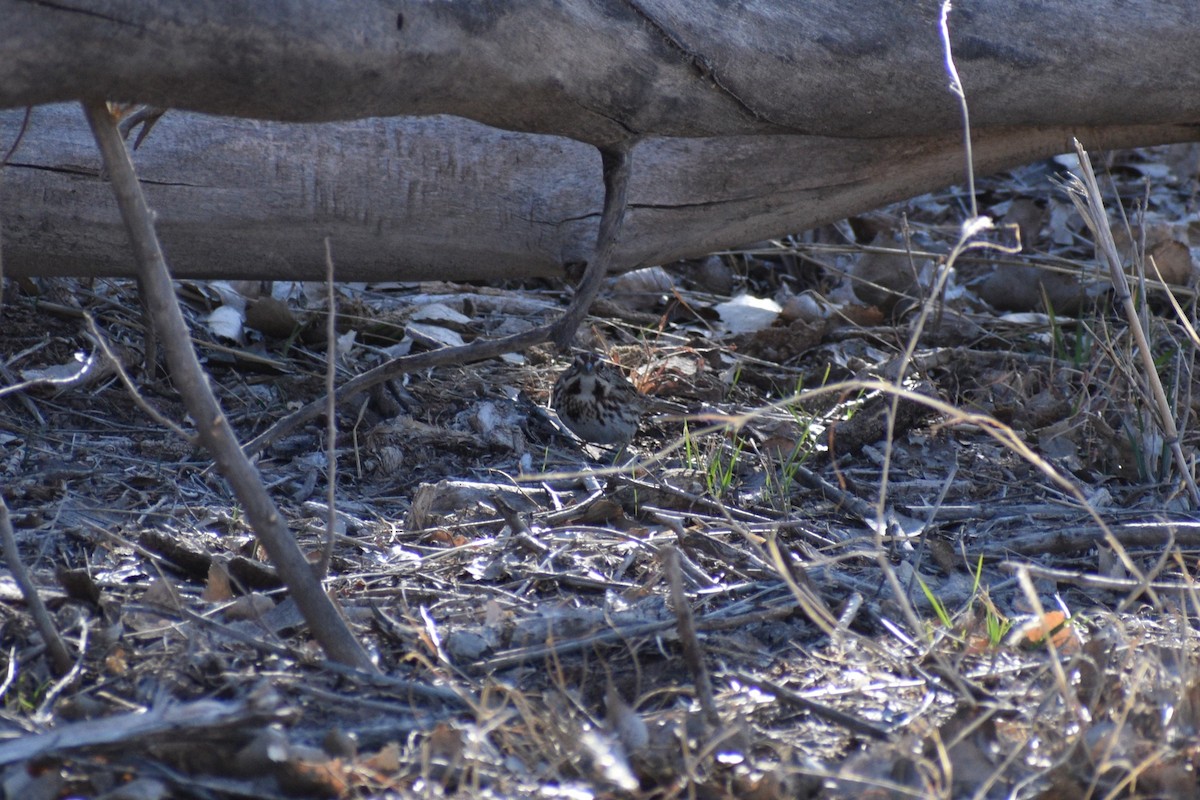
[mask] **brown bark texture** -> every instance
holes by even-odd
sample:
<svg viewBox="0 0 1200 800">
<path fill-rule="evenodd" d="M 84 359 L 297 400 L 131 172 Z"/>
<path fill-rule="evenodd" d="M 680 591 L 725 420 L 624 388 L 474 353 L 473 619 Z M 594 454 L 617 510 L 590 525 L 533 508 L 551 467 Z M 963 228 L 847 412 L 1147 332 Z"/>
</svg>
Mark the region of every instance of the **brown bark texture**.
<svg viewBox="0 0 1200 800">
<path fill-rule="evenodd" d="M 134 157 L 173 269 L 179 276 L 320 279 L 328 234 L 342 279 L 496 278 L 561 274 L 564 264 L 585 260 L 593 245 L 602 196 L 599 147 L 636 138 L 628 219 L 616 260 L 621 267 L 658 263 L 803 229 L 962 180 L 964 165 L 960 113 L 945 68 L 936 1 L 881 4 L 868 0 L 578 0 L 451 1 L 242 3 L 231 0 L 85 1 L 71 5 L 0 0 L 0 122 L 0 148 L 13 143 L 27 104 L 35 106 L 28 129 L 0 179 L 6 274 L 132 274 L 123 229 L 78 108 L 48 103 L 99 97 L 171 107 Z M 1072 135 L 1096 150 L 1200 138 L 1200 10 L 1184 0 L 976 0 L 950 13 L 951 40 L 971 109 L 977 173 L 986 173 L 1069 150 Z"/>
</svg>

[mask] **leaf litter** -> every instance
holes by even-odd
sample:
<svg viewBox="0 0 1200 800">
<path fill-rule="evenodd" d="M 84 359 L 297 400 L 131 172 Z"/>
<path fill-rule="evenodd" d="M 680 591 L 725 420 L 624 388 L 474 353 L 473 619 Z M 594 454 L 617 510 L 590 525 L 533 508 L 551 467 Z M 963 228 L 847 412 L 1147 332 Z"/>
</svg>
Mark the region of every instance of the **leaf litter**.
<svg viewBox="0 0 1200 800">
<path fill-rule="evenodd" d="M 626 453 L 577 442 L 547 410 L 549 386 L 571 359 L 544 346 L 490 362 L 409 375 L 338 409 L 337 522 L 328 590 L 384 670 L 377 680 L 325 663 L 207 456 L 148 419 L 106 369 L 63 383 L 58 370 L 96 352 L 76 309 L 87 308 L 150 404 L 172 421 L 189 424 L 164 377 L 139 365 L 143 326 L 131 283 L 47 281 L 25 287 L 4 306 L 4 384 L 32 383 L 0 397 L 4 487 L 21 554 L 78 663 L 65 679 L 56 678 L 12 578 L 0 572 L 6 730 L 0 741 L 5 796 L 134 797 L 1195 797 L 1199 702 L 1192 580 L 1200 530 L 1178 482 L 1084 226 L 1051 178 L 1063 165 L 1046 161 L 980 183 L 982 207 L 997 218 L 997 242 L 1020 236 L 1021 254 L 977 250 L 960 259 L 942 297 L 926 296 L 955 239 L 964 197 L 955 188 L 809 232 L 615 280 L 577 340 L 622 367 L 641 391 L 683 406 L 685 413 L 653 415 Z M 320 292 L 305 286 L 211 288 L 181 283 L 197 345 L 235 428 L 247 440 L 292 407 L 321 395 L 325 347 Z M 533 282 L 494 287 L 448 284 L 338 286 L 340 381 L 394 355 L 536 326 L 566 302 L 562 286 Z M 1115 229 L 1130 220 L 1124 246 L 1153 256 L 1188 313 L 1194 309 L 1195 146 L 1121 152 L 1106 157 Z M 275 443 L 257 463 L 304 550 L 317 558 L 326 540 L 324 426 L 316 422 Z M 1150 274 L 1144 290 L 1146 324 L 1189 451 L 1195 452 L 1193 344 Z M 936 304 L 891 412 L 900 355 L 923 302 Z M 237 336 L 208 328 L 214 309 L 230 305 Z M 725 320 L 722 309 L 771 308 L 761 322 Z M 1076 489 L 1121 545 L 1118 552 L 1066 484 Z"/>
</svg>

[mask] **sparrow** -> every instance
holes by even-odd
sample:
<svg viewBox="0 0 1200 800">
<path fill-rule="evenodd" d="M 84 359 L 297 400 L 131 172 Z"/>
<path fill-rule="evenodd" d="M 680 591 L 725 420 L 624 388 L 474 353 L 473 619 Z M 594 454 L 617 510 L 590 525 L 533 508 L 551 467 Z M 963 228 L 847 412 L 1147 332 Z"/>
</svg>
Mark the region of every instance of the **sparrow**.
<svg viewBox="0 0 1200 800">
<path fill-rule="evenodd" d="M 557 379 L 551 393 L 551 404 L 561 421 L 582 440 L 599 444 L 624 445 L 629 443 L 637 432 L 640 420 L 646 408 L 646 399 L 616 366 L 605 362 L 596 353 L 586 352 L 576 356 L 572 364 Z"/>
</svg>

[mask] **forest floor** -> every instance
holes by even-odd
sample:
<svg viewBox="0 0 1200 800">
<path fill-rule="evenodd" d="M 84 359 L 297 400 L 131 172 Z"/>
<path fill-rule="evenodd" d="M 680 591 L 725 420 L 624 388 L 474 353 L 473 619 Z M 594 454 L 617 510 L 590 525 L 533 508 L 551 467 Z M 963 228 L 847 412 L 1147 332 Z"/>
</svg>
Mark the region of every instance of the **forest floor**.
<svg viewBox="0 0 1200 800">
<path fill-rule="evenodd" d="M 10 282 L 0 318 L 3 385 L 40 380 L 38 388 L 0 394 L 0 479 L 22 558 L 77 661 L 68 676 L 56 674 L 11 573 L 0 571 L 0 775 L 7 798 L 525 797 L 784 798 L 811 797 L 1200 797 L 1196 574 L 1200 519 L 1178 470 L 1136 350 L 1088 231 L 1060 183 L 1071 163 L 1056 159 L 981 181 L 980 208 L 998 227 L 944 270 L 970 209 L 965 193 L 953 189 L 800 235 L 613 279 L 576 341 L 620 366 L 639 389 L 687 411 L 647 418 L 635 442 L 620 454 L 575 440 L 547 408 L 550 387 L 571 356 L 544 346 L 504 358 L 410 375 L 338 407 L 335 466 L 326 462 L 324 419 L 275 442 L 256 464 L 305 552 L 325 549 L 328 477 L 335 476 L 337 521 L 327 588 L 384 673 L 376 680 L 324 661 L 224 483 L 205 453 L 151 420 L 101 358 L 86 376 L 70 377 L 98 349 L 80 315 L 87 310 L 149 405 L 186 428 L 190 423 L 167 378 L 143 367 L 144 329 L 132 282 Z M 1118 152 L 1096 162 L 1127 264 L 1154 262 L 1173 287 L 1182 318 L 1151 276 L 1135 293 L 1188 464 L 1197 453 L 1194 305 L 1198 146 Z M 324 287 L 178 283 L 197 348 L 235 430 L 246 441 L 324 390 Z M 518 331 L 551 320 L 570 299 L 562 284 L 530 282 L 500 287 L 457 284 L 338 286 L 339 382 L 399 354 Z"/>
</svg>

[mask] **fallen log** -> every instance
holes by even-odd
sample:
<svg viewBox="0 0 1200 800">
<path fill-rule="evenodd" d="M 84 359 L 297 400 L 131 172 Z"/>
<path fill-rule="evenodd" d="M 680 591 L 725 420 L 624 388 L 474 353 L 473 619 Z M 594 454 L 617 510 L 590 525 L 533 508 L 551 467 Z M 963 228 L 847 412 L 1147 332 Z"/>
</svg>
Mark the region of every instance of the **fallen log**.
<svg viewBox="0 0 1200 800">
<path fill-rule="evenodd" d="M 241 4 L 224 0 L 88 1 L 70 7 L 0 0 L 0 108 L 0 147 L 14 141 L 23 112 L 15 107 L 98 95 L 214 114 L 168 112 L 135 156 L 170 260 L 177 276 L 315 279 L 323 275 L 323 237 L 329 235 L 342 279 L 498 278 L 562 274 L 564 265 L 585 260 L 594 240 L 602 193 L 597 146 L 637 136 L 628 216 L 616 263 L 625 267 L 674 260 L 806 228 L 962 180 L 964 168 L 960 117 L 944 68 L 936 1 L 894 6 L 869 2 L 757 0 L 730 12 L 724 4 L 692 0 L 492 3 L 450 2 Z M 1147 0 L 1047 1 L 1014 9 L 1007 0 L 980 0 L 949 18 L 958 65 L 971 106 L 977 172 L 984 174 L 1068 150 L 1073 135 L 1095 150 L 1200 139 L 1200 63 L 1193 56 L 1200 20 L 1182 9 Z M 6 274 L 131 275 L 123 231 L 82 121 L 72 108 L 48 105 L 34 110 L 29 129 L 0 179 Z"/>
</svg>

